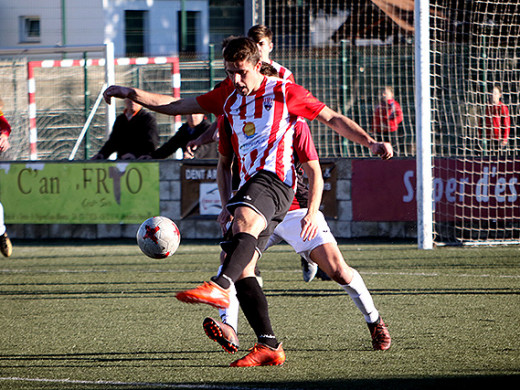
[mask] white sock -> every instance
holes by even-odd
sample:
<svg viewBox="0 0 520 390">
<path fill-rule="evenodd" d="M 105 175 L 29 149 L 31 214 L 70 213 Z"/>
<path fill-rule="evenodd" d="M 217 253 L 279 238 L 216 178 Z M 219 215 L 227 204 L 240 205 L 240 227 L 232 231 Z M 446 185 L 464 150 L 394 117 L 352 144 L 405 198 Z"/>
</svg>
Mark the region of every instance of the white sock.
<svg viewBox="0 0 520 390">
<path fill-rule="evenodd" d="M 5 233 L 6 229 L 5 225 L 4 224 L 4 212 L 2 204 L 0 202 L 0 235 L 2 235 Z"/>
<path fill-rule="evenodd" d="M 229 290 L 229 298 L 230 304 L 228 308 L 224 309 L 219 309 L 219 314 L 221 319 L 224 324 L 230 325 L 238 334 L 238 322 L 239 302 L 236 295 L 236 289 L 234 283 L 231 283 Z M 218 269 L 218 274 L 220 274 L 222 268 L 222 264 Z"/>
<path fill-rule="evenodd" d="M 372 323 L 378 320 L 379 314 L 373 302 L 371 295 L 366 286 L 363 279 L 359 273 L 354 269 L 352 269 L 354 275 L 351 282 L 346 285 L 341 285 L 342 288 L 347 292 L 358 308 L 362 313 L 367 323 Z"/>
</svg>

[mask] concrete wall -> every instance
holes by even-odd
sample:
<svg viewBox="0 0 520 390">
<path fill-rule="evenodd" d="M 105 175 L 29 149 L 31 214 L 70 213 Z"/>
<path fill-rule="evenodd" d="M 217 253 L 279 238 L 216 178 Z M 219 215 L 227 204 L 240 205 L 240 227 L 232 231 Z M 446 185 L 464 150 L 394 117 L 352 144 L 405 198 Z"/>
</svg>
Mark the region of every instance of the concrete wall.
<svg viewBox="0 0 520 390">
<path fill-rule="evenodd" d="M 350 159 L 328 159 L 335 162 L 337 175 L 336 196 L 338 212 L 338 218 L 327 220 L 334 235 L 338 238 L 382 237 L 387 238 L 417 238 L 416 223 L 408 222 L 352 222 L 351 180 L 352 174 Z M 214 218 L 201 216 L 181 219 L 181 171 L 182 161 L 172 160 L 165 160 L 160 162 L 160 214 L 171 218 L 178 224 L 182 237 L 188 239 L 218 239 L 221 235 L 220 228 Z M 20 238 L 29 239 L 96 239 L 119 238 L 134 238 L 139 225 L 129 224 L 115 224 L 111 225 L 103 224 L 20 224 L 7 226 L 10 237 L 14 239 Z"/>
</svg>

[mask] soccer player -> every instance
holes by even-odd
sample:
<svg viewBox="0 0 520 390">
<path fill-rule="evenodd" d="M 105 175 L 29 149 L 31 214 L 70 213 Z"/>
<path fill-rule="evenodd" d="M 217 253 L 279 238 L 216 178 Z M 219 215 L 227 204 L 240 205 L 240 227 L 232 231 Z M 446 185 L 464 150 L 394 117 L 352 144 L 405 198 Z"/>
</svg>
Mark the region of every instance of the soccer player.
<svg viewBox="0 0 520 390">
<path fill-rule="evenodd" d="M 345 137 L 370 149 L 372 153 L 388 159 L 394 155 L 390 144 L 375 141 L 354 121 L 332 110 L 299 85 L 278 79 L 266 77 L 260 73 L 261 61 L 255 42 L 248 38 L 242 37 L 230 41 L 224 51 L 225 68 L 234 90 L 224 86 L 197 97 L 178 100 L 168 96 L 120 86 L 109 86 L 103 96 L 108 103 L 112 97 L 132 99 L 152 110 L 171 115 L 204 112 L 209 112 L 217 115 L 226 114 L 233 131 L 232 137 L 239 152 L 241 183 L 237 194 L 231 198 L 226 207 L 233 217 L 233 240 L 225 249 L 227 255 L 220 274 L 192 290 L 178 292 L 177 299 L 191 303 L 205 303 L 217 308 L 229 307 L 229 289 L 231 284 L 243 279 L 253 280 L 256 249 L 259 235 L 267 228 L 273 229 L 284 217 L 293 199 L 296 185 L 296 174 L 292 159 L 293 132 L 297 117 L 301 116 L 309 120 L 317 119 Z M 261 357 L 260 365 L 279 364 L 283 351 L 271 331 L 266 333 L 249 355 Z M 256 307 L 258 325 L 256 330 L 269 323 L 265 320 L 267 313 L 262 309 L 265 296 L 258 283 L 249 283 L 238 297 L 242 306 Z M 307 231 L 308 227 L 304 225 L 301 232 Z"/>
<path fill-rule="evenodd" d="M 274 61 L 270 58 L 270 54 L 274 48 L 273 39 L 273 33 L 267 26 L 263 25 L 256 25 L 251 27 L 248 31 L 248 36 L 255 41 L 259 50 L 261 58 L 261 61 L 265 62 L 271 65 L 275 68 L 278 73 L 280 78 L 293 82 L 296 82 L 293 73 L 289 69 Z"/>
<path fill-rule="evenodd" d="M 305 260 L 317 262 L 327 274 L 334 280 L 348 293 L 364 316 L 369 328 L 372 338 L 373 348 L 377 350 L 387 350 L 391 344 L 391 339 L 387 328 L 376 309 L 371 296 L 362 278 L 357 271 L 347 265 L 327 224 L 323 215 L 318 209 L 323 189 L 323 182 L 319 166 L 318 157 L 309 129 L 305 121 L 299 119 L 295 126 L 294 139 L 294 156 L 299 178 L 303 175 L 300 168 L 304 167 L 309 179 L 309 189 L 299 180 L 296 194 L 289 211 L 281 223 L 276 227 L 267 244 L 266 249 L 271 246 L 283 240 L 289 243 Z M 221 345 L 227 352 L 232 353 L 237 352 L 239 343 L 236 331 L 238 324 L 238 303 L 234 294 L 230 292 L 230 307 L 218 311 L 223 322 L 210 318 L 206 318 L 203 323 L 203 327 L 208 337 Z M 231 146 L 230 131 L 223 131 L 223 120 L 219 120 L 220 128 L 220 138 L 219 150 L 223 162 L 231 163 L 234 152 Z M 314 220 L 312 233 L 305 237 L 304 232 L 300 232 L 304 218 L 310 218 Z M 248 363 L 249 355 L 233 364 L 237 365 Z M 222 204 L 226 203 L 228 193 L 224 192 L 222 196 Z M 225 213 L 220 222 L 224 224 L 227 220 Z M 221 168 L 224 163 L 219 163 L 219 176 Z M 223 185 L 218 187 L 229 188 L 229 186 Z M 227 170 L 232 169 L 226 164 Z"/>
</svg>

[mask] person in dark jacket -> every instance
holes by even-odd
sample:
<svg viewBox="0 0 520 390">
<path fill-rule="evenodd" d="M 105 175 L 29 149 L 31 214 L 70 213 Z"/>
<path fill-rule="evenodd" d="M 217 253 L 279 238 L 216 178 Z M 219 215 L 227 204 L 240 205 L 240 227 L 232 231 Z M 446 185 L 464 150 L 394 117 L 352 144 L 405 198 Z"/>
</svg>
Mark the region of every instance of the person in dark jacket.
<svg viewBox="0 0 520 390">
<path fill-rule="evenodd" d="M 125 107 L 124 112 L 117 117 L 114 123 L 112 131 L 109 138 L 99 152 L 90 159 L 95 160 L 107 159 L 113 152 L 117 153 L 117 159 L 127 160 L 136 159 L 145 155 L 149 155 L 157 148 L 159 141 L 159 137 L 156 120 L 154 116 L 140 105 L 129 99 L 125 99 Z"/>
<path fill-rule="evenodd" d="M 192 158 L 217 158 L 217 148 L 213 145 L 204 145 L 196 149 L 194 153 L 187 149 L 188 142 L 197 138 L 211 127 L 211 123 L 206 120 L 203 114 L 191 114 L 186 116 L 187 120 L 168 141 L 156 150 L 151 153 L 150 157 L 154 159 L 165 159 L 174 153 L 180 148 L 183 152 L 183 158 L 187 159 Z"/>
</svg>

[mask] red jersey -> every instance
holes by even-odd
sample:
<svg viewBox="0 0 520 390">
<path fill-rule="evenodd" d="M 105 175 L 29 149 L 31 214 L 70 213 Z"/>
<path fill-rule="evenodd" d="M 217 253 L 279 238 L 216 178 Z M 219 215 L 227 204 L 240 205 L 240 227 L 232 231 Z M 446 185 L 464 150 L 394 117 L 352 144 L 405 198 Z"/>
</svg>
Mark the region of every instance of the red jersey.
<svg viewBox="0 0 520 390">
<path fill-rule="evenodd" d="M 314 119 L 325 106 L 301 86 L 278 78 L 264 77 L 260 87 L 257 91 L 247 96 L 241 96 L 234 89 L 228 97 L 224 100 L 226 85 L 197 97 L 197 101 L 203 109 L 216 115 L 225 114 L 232 130 L 231 141 L 240 165 L 241 186 L 257 172 L 261 170 L 266 170 L 274 173 L 287 185 L 295 188 L 297 183 L 293 160 L 293 132 L 299 116 L 310 120 Z"/>
<path fill-rule="evenodd" d="M 486 108 L 485 123 L 486 131 L 488 139 L 503 140 L 508 140 L 510 132 L 510 117 L 509 113 L 508 108 L 504 103 L 500 102 L 496 105 L 491 105 Z"/>
<path fill-rule="evenodd" d="M 3 135 L 9 136 L 11 132 L 11 127 L 4 115 L 2 111 L 0 111 L 0 134 Z"/>
<path fill-rule="evenodd" d="M 380 103 L 375 109 L 373 117 L 373 131 L 378 133 L 385 132 L 393 132 L 397 131 L 398 125 L 402 122 L 403 118 L 403 114 L 400 106 L 398 102 L 393 99 L 388 100 Z M 387 128 L 383 127 L 383 123 L 387 125 Z"/>
</svg>

